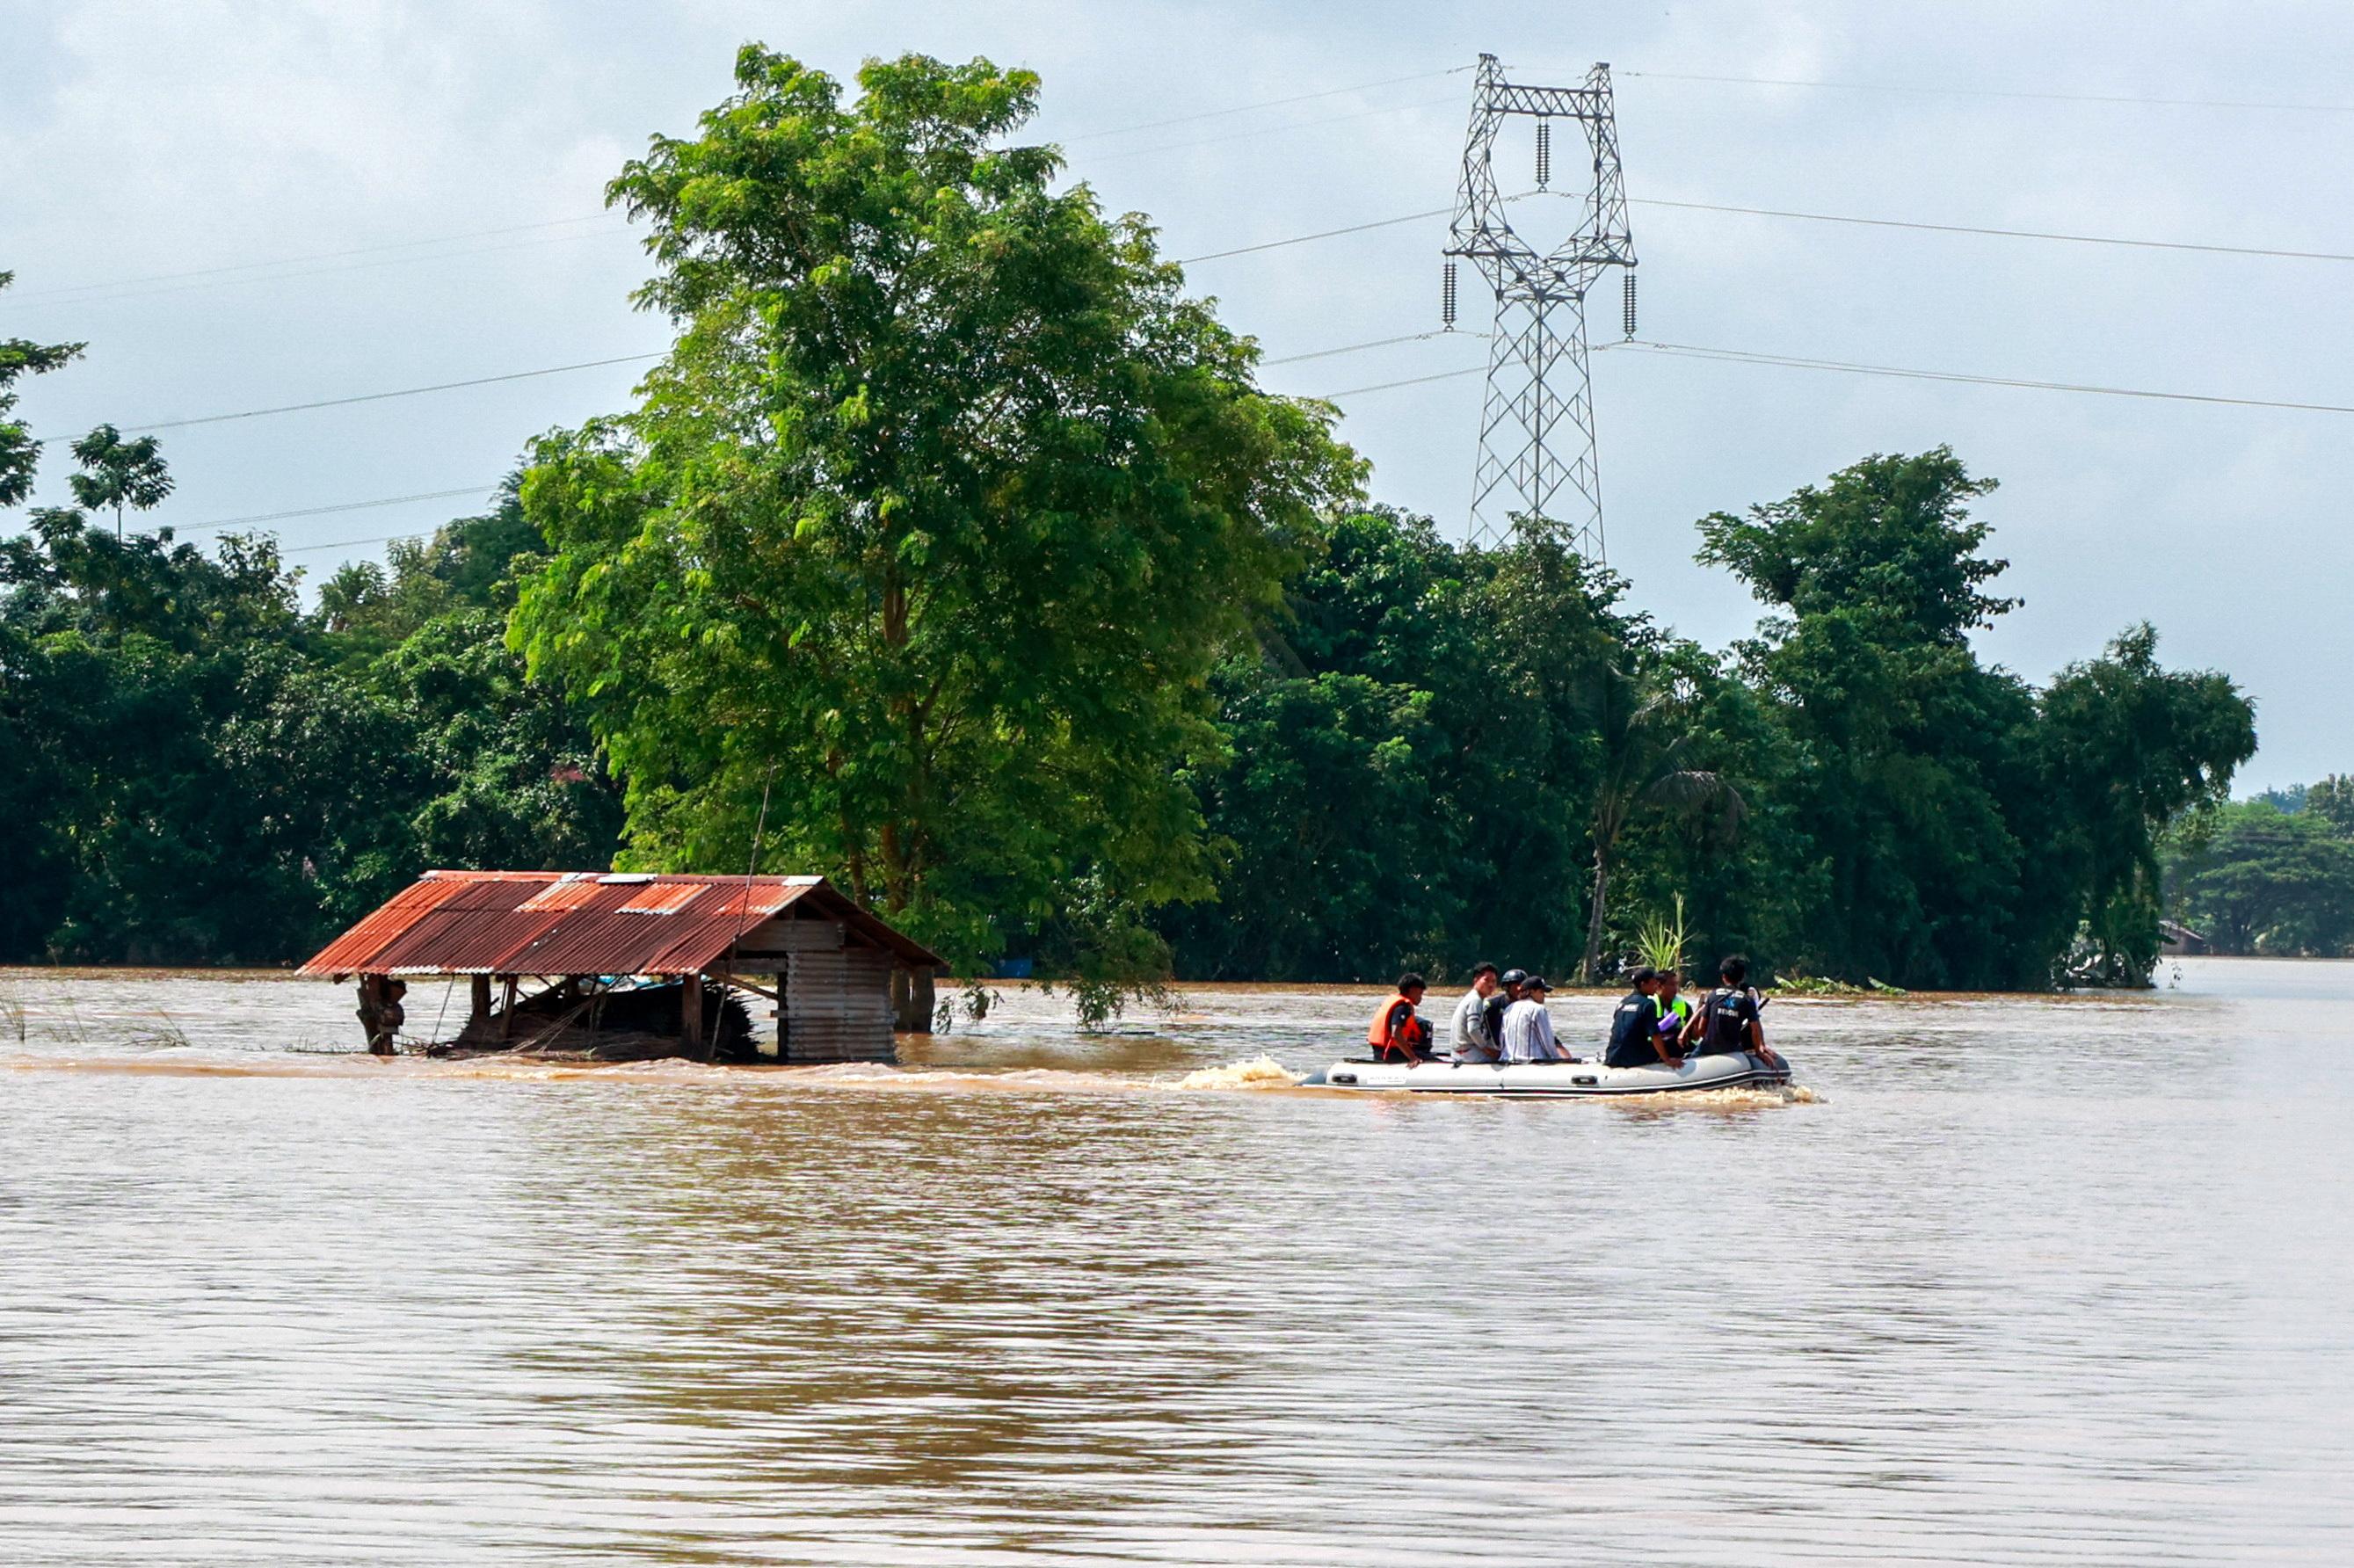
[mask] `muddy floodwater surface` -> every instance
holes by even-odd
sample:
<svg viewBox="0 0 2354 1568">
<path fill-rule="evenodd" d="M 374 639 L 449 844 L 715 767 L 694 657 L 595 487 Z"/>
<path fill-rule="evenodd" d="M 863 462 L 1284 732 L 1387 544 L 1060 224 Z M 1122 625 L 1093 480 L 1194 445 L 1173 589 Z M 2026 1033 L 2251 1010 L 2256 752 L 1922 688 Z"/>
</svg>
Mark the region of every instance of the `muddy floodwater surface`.
<svg viewBox="0 0 2354 1568">
<path fill-rule="evenodd" d="M 1811 1096 L 1593 1105 L 1357 1097 L 1287 1086 L 1361 1039 L 1371 991 L 1202 987 L 1107 1035 L 1078 1035 L 1058 1004 L 1018 990 L 981 1027 L 908 1046 L 896 1069 L 576 1068 L 358 1057 L 349 991 L 258 975 L 0 971 L 0 1561 L 12 1564 L 576 1563 L 2178 1563 L 2354 1562 L 2354 965 L 2184 960 L 2173 988 L 2131 997 L 1780 1001 L 1766 1018 Z M 1564 1036 L 1598 1043 L 1609 998 L 1557 998 Z M 411 1027 L 430 1022 L 439 984 L 409 995 Z"/>
</svg>

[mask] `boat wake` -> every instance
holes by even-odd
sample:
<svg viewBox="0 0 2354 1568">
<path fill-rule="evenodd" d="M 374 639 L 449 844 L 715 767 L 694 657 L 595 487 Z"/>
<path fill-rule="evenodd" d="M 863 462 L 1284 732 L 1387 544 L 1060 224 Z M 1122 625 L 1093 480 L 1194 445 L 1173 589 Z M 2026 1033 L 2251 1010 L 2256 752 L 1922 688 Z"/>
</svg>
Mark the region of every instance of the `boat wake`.
<svg viewBox="0 0 2354 1568">
<path fill-rule="evenodd" d="M 1694 1111 L 1743 1111 L 1824 1103 L 1821 1097 L 1809 1086 L 1794 1083 L 1614 1097 L 1608 1103 L 1622 1110 L 1646 1114 Z"/>
<path fill-rule="evenodd" d="M 1180 1090 L 1254 1090 L 1292 1087 L 1302 1082 L 1305 1075 L 1292 1073 L 1264 1054 L 1257 1057 L 1187 1073 L 1172 1086 Z"/>
</svg>

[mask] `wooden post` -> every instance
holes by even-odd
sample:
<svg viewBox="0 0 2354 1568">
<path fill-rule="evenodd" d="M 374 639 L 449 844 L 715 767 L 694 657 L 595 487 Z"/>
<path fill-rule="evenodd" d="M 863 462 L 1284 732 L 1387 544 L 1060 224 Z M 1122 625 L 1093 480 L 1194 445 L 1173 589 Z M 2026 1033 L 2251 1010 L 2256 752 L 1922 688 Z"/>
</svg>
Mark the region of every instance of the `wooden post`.
<svg viewBox="0 0 2354 1568">
<path fill-rule="evenodd" d="M 690 1054 L 702 1055 L 704 1034 L 704 987 L 702 975 L 699 971 L 682 976 L 681 1001 L 682 1014 L 682 1039 Z"/>
<path fill-rule="evenodd" d="M 514 1009 L 517 998 L 518 982 L 515 976 L 504 976 L 504 987 L 500 1017 L 501 1021 L 500 1039 L 510 1042 L 513 1038 Z"/>
<path fill-rule="evenodd" d="M 471 975 L 470 996 L 470 1016 L 464 1033 L 471 1037 L 479 1038 L 487 1032 L 491 1013 L 492 977 L 486 973 Z"/>
<path fill-rule="evenodd" d="M 361 974 L 358 979 L 357 988 L 358 1004 L 355 1014 L 362 1024 L 367 1049 L 372 1054 L 383 1054 L 378 1050 L 381 1029 L 381 979 L 372 974 Z"/>
<path fill-rule="evenodd" d="M 891 997 L 894 1027 L 896 1032 L 924 1034 L 932 1033 L 936 1003 L 933 972 L 928 966 L 895 966 L 891 977 Z"/>
<path fill-rule="evenodd" d="M 364 974 L 360 978 L 358 1015 L 366 1034 L 368 1051 L 373 1054 L 389 1056 L 396 1053 L 395 1037 L 406 1020 L 400 999 L 407 989 L 404 982 L 387 976 Z"/>
</svg>

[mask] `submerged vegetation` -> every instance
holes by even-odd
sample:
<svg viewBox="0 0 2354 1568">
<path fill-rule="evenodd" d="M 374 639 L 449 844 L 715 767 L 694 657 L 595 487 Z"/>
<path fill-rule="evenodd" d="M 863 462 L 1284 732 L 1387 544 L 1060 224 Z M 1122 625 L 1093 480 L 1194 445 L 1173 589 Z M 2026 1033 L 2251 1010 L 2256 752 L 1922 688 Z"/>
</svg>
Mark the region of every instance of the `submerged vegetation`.
<svg viewBox="0 0 2354 1568">
<path fill-rule="evenodd" d="M 788 58 L 748 48 L 728 101 L 626 167 L 610 195 L 648 224 L 655 272 L 639 300 L 674 322 L 675 344 L 631 410 L 539 439 L 497 508 L 331 576 L 310 605 L 270 539 L 232 535 L 204 549 L 118 520 L 166 498 L 163 457 L 106 428 L 73 449 L 90 482 L 0 548 L 0 842 L 16 892 L 0 906 L 0 959 L 273 962 L 294 959 L 427 866 L 744 868 L 823 871 L 974 975 L 1010 957 L 1079 983 L 1095 1007 L 1167 977 L 1346 980 L 1493 958 L 1598 975 L 1638 946 L 1699 956 L 1735 948 L 1829 983 L 2002 988 L 2048 985 L 2063 961 L 2137 982 L 2158 953 L 2160 838 L 2179 821 L 2231 823 L 2228 780 L 2254 747 L 2252 705 L 2222 675 L 2166 670 L 2145 625 L 2041 687 L 1978 659 L 1970 637 L 2009 609 L 1975 505 L 1994 488 L 1947 450 L 1871 457 L 1782 501 L 1700 521 L 1699 557 L 1747 583 L 1766 610 L 1755 635 L 1720 655 L 1678 636 L 1542 517 L 1486 549 L 1365 499 L 1365 465 L 1335 438 L 1330 408 L 1259 389 L 1257 348 L 1192 296 L 1142 218 L 1108 217 L 1049 148 L 1009 144 L 1037 102 L 1030 73 L 909 58 L 866 67 L 858 97 Z M 0 505 L 26 501 L 37 446 L 12 414 L 13 382 L 63 367 L 80 346 L 0 343 Z"/>
</svg>

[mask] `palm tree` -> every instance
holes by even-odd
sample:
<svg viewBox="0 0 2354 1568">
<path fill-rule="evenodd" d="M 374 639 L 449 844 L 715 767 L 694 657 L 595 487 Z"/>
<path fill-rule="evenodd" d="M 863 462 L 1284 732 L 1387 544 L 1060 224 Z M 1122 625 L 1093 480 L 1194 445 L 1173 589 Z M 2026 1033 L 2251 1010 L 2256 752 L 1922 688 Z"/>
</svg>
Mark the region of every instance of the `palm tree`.
<svg viewBox="0 0 2354 1568">
<path fill-rule="evenodd" d="M 1590 984 L 1599 972 L 1609 884 L 1618 840 L 1636 815 L 1646 808 L 1688 813 L 1713 808 L 1728 828 L 1739 822 L 1746 805 L 1735 789 L 1716 772 L 1689 767 L 1697 739 L 1684 703 L 1673 688 L 1638 681 L 1614 668 L 1606 673 L 1601 728 L 1607 759 L 1596 797 L 1590 834 L 1594 849 L 1593 879 L 1587 936 L 1578 978 Z"/>
</svg>

